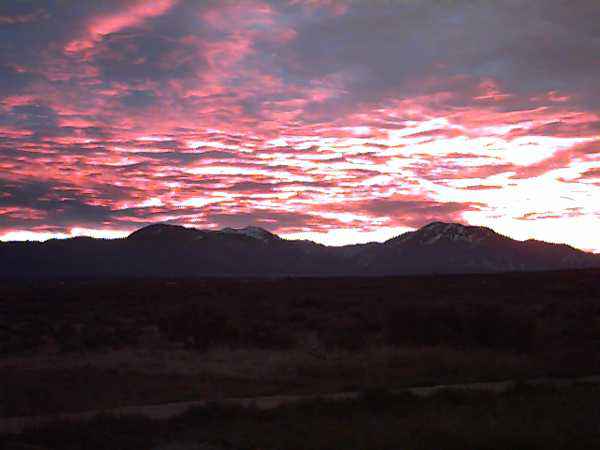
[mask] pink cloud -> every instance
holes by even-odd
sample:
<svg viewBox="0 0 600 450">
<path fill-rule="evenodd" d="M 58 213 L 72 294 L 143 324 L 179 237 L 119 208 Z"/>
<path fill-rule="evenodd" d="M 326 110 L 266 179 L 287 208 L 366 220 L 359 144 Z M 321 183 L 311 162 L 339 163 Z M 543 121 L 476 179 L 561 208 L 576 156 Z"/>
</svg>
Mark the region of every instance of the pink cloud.
<svg viewBox="0 0 600 450">
<path fill-rule="evenodd" d="M 162 15 L 176 4 L 178 0 L 164 0 L 142 1 L 139 0 L 134 3 L 123 10 L 114 13 L 101 15 L 93 18 L 88 22 L 84 35 L 69 42 L 64 48 L 67 53 L 74 53 L 92 48 L 95 44 L 105 36 L 127 28 L 138 26 L 147 20 Z"/>
<path fill-rule="evenodd" d="M 558 151 L 548 158 L 544 159 L 540 162 L 516 169 L 516 173 L 512 178 L 529 178 L 539 176 L 553 170 L 568 167 L 574 162 L 578 161 L 587 160 L 600 154 L 600 141 L 594 141 L 576 145 L 567 149 Z"/>
<path fill-rule="evenodd" d="M 355 32 L 361 33 L 363 16 L 353 14 L 352 2 L 232 2 L 188 3 L 163 0 L 155 2 L 124 2 L 111 12 L 77 17 L 76 33 L 41 48 L 36 64 L 16 62 L 8 69 L 16 80 L 30 80 L 1 99 L 3 121 L 0 127 L 0 181 L 9 187 L 0 206 L 11 230 L 31 229 L 67 233 L 74 226 L 92 229 L 130 230 L 141 224 L 162 220 L 212 227 L 253 221 L 284 233 L 353 228 L 357 232 L 382 227 L 416 227 L 429 220 L 479 221 L 489 217 L 513 217 L 515 222 L 531 211 L 513 208 L 522 192 L 547 191 L 582 204 L 589 201 L 586 193 L 572 191 L 584 179 L 586 189 L 593 195 L 600 130 L 598 113 L 575 102 L 579 97 L 567 89 L 541 88 L 523 92 L 499 76 L 460 74 L 463 67 L 438 56 L 423 63 L 423 70 L 403 76 L 393 55 L 402 45 L 391 39 L 372 47 L 369 37 L 382 31 L 365 25 L 364 43 L 342 33 L 336 24 L 357 21 Z M 555 212 L 540 209 L 540 217 L 571 217 L 565 206 Z M 172 12 L 168 26 L 155 18 Z M 592 206 L 582 213 L 591 218 L 598 210 Z M 337 49 L 337 60 L 329 57 Z"/>
</svg>

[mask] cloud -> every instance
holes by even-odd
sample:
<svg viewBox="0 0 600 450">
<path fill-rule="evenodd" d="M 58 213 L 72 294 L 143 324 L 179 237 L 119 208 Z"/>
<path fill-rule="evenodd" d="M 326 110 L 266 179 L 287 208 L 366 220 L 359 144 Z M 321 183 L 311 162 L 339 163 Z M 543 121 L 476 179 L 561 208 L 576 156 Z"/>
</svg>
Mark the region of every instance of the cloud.
<svg viewBox="0 0 600 450">
<path fill-rule="evenodd" d="M 25 24 L 45 20 L 49 18 L 48 12 L 41 9 L 31 12 L 22 14 L 4 15 L 0 15 L 0 25 L 14 25 Z"/>
<path fill-rule="evenodd" d="M 600 138 L 599 31 L 594 19 L 600 14 L 599 2 L 547 0 L 483 2 L 423 0 L 367 3 L 346 1 L 262 1 L 224 2 L 187 0 L 76 2 L 35 1 L 0 4 L 2 43 L 0 47 L 0 213 L 3 219 L 0 232 L 55 229 L 68 234 L 72 227 L 126 231 L 154 220 L 211 227 L 256 224 L 284 233 L 327 233 L 336 228 L 369 232 L 414 227 L 435 219 L 487 223 L 517 237 L 525 215 L 539 209 L 538 220 L 527 221 L 533 233 L 543 237 L 551 215 L 579 236 L 568 208 L 581 207 L 578 218 L 589 223 L 598 217 L 596 171 Z M 542 191 L 558 201 L 541 209 L 530 206 Z M 585 248 L 600 248 L 600 242 L 591 237 Z"/>
<path fill-rule="evenodd" d="M 473 203 L 445 202 L 440 202 L 424 199 L 414 199 L 398 196 L 393 198 L 377 199 L 364 202 L 360 208 L 372 213 L 378 217 L 383 216 L 389 217 L 395 226 L 419 227 L 431 222 L 440 220 L 449 222 L 462 221 L 462 214 L 467 211 L 480 209 L 486 205 Z"/>
<path fill-rule="evenodd" d="M 75 39 L 69 42 L 65 47 L 66 52 L 74 52 L 83 51 L 91 48 L 104 37 L 128 28 L 139 26 L 149 19 L 162 15 L 167 11 L 175 4 L 176 0 L 155 0 L 151 2 L 140 1 L 132 2 L 125 2 L 125 8 L 111 12 L 92 16 L 86 22 L 84 31 L 81 37 Z"/>
<path fill-rule="evenodd" d="M 600 155 L 600 141 L 588 142 L 555 152 L 553 155 L 538 162 L 527 166 L 518 168 L 513 178 L 528 178 L 540 176 L 551 171 L 567 167 L 576 162 L 593 159 L 597 160 L 598 155 Z"/>
<path fill-rule="evenodd" d="M 581 178 L 588 179 L 586 178 L 593 179 L 600 179 L 600 168 L 596 168 L 598 169 L 592 169 L 588 170 L 581 174 Z"/>
</svg>

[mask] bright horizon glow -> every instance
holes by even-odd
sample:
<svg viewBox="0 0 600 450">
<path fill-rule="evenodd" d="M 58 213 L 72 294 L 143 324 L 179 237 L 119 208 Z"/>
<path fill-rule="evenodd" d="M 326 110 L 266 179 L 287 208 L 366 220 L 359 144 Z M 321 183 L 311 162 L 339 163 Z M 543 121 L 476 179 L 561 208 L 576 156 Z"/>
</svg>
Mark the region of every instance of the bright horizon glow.
<svg viewBox="0 0 600 450">
<path fill-rule="evenodd" d="M 53 239 L 65 239 L 77 237 L 89 237 L 101 239 L 114 239 L 123 238 L 129 235 L 131 232 L 114 230 L 96 230 L 92 229 L 73 228 L 68 234 L 62 233 L 42 232 L 20 231 L 10 232 L 0 236 L 0 241 L 6 242 L 35 241 L 42 242 Z"/>
<path fill-rule="evenodd" d="M 371 243 L 381 243 L 407 232 L 416 230 L 412 228 L 402 228 L 390 229 L 386 228 L 368 232 L 344 229 L 340 230 L 333 230 L 323 233 L 304 232 L 285 234 L 278 234 L 281 238 L 289 240 L 307 240 L 333 247 Z M 90 237 L 100 239 L 123 239 L 138 229 L 127 231 L 73 229 L 70 234 L 45 232 L 11 232 L 0 236 L 0 242 L 44 242 L 54 239 L 68 239 L 76 237 Z M 554 237 L 560 236 L 561 224 L 555 224 L 550 230 L 545 239 L 536 239 L 551 243 L 561 244 L 565 243 Z M 528 234 L 525 226 L 512 239 L 521 241 L 535 238 Z M 600 254 L 600 252 L 593 249 L 575 246 L 575 248 L 592 253 Z M 196 228 L 187 224 L 186 228 Z M 476 226 L 490 226 L 481 224 Z M 501 234 L 505 234 L 495 230 Z"/>
</svg>

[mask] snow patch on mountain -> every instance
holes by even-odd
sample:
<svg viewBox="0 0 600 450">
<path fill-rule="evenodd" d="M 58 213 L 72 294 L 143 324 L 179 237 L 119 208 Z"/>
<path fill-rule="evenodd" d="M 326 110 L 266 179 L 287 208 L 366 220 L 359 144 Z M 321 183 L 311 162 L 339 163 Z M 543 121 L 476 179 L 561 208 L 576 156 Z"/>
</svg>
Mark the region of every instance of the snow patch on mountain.
<svg viewBox="0 0 600 450">
<path fill-rule="evenodd" d="M 432 245 L 440 241 L 463 242 L 471 244 L 477 244 L 482 242 L 487 239 L 496 235 L 494 231 L 486 227 L 468 226 L 455 223 L 433 222 L 417 230 L 405 233 L 387 242 L 398 244 L 410 241 L 417 242 L 422 245 Z"/>
<path fill-rule="evenodd" d="M 441 240 L 445 240 L 455 242 L 465 242 L 473 244 L 479 243 L 491 236 L 495 234 L 493 230 L 484 227 L 466 226 L 455 223 L 434 222 L 418 230 L 415 234 L 424 245 L 431 245 Z"/>
<path fill-rule="evenodd" d="M 234 228 L 226 228 L 220 231 L 223 233 L 242 235 L 263 241 L 269 241 L 275 239 L 280 239 L 279 237 L 262 228 L 253 226 L 249 226 L 242 228 L 238 229 Z"/>
</svg>

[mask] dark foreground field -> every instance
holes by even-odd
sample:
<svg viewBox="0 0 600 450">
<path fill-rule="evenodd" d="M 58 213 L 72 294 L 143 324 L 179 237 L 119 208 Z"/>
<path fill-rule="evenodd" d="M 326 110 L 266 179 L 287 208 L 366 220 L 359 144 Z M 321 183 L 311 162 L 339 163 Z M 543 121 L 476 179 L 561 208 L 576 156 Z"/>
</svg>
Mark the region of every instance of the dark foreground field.
<svg viewBox="0 0 600 450">
<path fill-rule="evenodd" d="M 564 390 L 518 387 L 504 394 L 444 393 L 425 399 L 409 395 L 395 396 L 383 391 L 368 391 L 359 400 L 330 403 L 321 401 L 292 405 L 269 411 L 218 406 L 193 409 L 171 420 L 155 421 L 140 417 L 100 417 L 84 423 L 57 423 L 38 430 L 29 430 L 23 434 L 0 437 L 0 446 L 9 450 L 60 450 L 201 450 L 250 449 L 319 450 L 323 449 L 358 450 L 406 449 L 411 450 L 555 450 L 586 450 L 600 447 L 600 388 L 591 386 L 577 386 Z"/>
<path fill-rule="evenodd" d="M 19 282 L 4 282 L 0 288 L 0 416 L 8 417 L 190 400 L 286 394 L 304 394 L 436 384 L 554 376 L 565 377 L 586 376 L 600 373 L 600 270 L 587 271 L 353 279 L 78 280 Z"/>
</svg>

